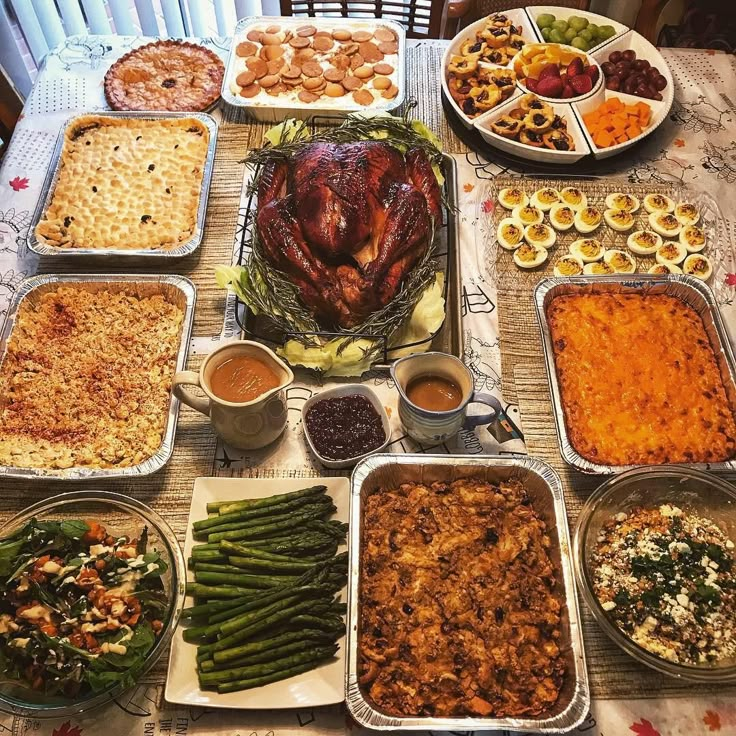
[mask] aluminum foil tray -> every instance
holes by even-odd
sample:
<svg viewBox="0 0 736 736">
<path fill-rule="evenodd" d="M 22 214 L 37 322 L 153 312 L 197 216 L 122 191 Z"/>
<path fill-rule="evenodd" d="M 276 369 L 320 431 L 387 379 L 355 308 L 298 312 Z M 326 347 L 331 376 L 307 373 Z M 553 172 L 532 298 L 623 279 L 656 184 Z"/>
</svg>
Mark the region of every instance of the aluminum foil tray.
<svg viewBox="0 0 736 736">
<path fill-rule="evenodd" d="M 351 715 L 363 726 L 384 731 L 396 729 L 416 730 L 469 731 L 483 729 L 499 729 L 539 733 L 562 733 L 575 728 L 587 715 L 590 699 L 581 625 L 572 564 L 570 538 L 561 482 L 554 470 L 544 462 L 525 456 L 492 456 L 476 457 L 444 455 L 376 454 L 358 464 L 352 475 L 350 505 L 348 605 L 348 628 L 347 635 L 348 663 L 345 682 L 346 702 Z M 563 601 L 560 647 L 566 662 L 566 677 L 558 700 L 551 712 L 532 718 L 430 717 L 411 716 L 397 717 L 383 713 L 373 704 L 358 683 L 358 658 L 360 615 L 361 542 L 363 534 L 363 499 L 383 488 L 396 487 L 405 482 L 453 481 L 461 478 L 475 478 L 496 483 L 511 478 L 520 479 L 529 494 L 535 511 L 546 524 L 551 541 L 550 555 L 557 571 L 557 592 Z"/>
<path fill-rule="evenodd" d="M 706 333 L 715 354 L 719 369 L 730 405 L 736 410 L 736 360 L 714 294 L 705 283 L 693 277 L 682 275 L 658 276 L 639 274 L 631 275 L 618 274 L 607 276 L 587 276 L 560 278 L 546 278 L 539 283 L 534 292 L 535 306 L 544 348 L 545 360 L 561 455 L 566 462 L 581 472 L 593 474 L 614 474 L 638 467 L 634 465 L 606 465 L 593 462 L 580 455 L 571 444 L 565 421 L 560 388 L 555 367 L 553 345 L 546 310 L 551 300 L 560 295 L 586 293 L 613 293 L 662 294 L 677 298 L 694 309 L 702 319 Z M 686 466 L 703 470 L 736 472 L 736 457 L 728 461 L 713 463 L 681 463 Z"/>
<path fill-rule="evenodd" d="M 40 275 L 24 280 L 16 291 L 7 313 L 0 337 L 0 366 L 5 355 L 7 342 L 14 328 L 19 308 L 24 300 L 53 290 L 61 284 L 84 288 L 92 292 L 103 290 L 125 292 L 140 297 L 162 294 L 166 299 L 183 310 L 184 314 L 175 371 L 179 371 L 185 368 L 192 331 L 196 294 L 195 286 L 189 279 L 178 275 L 150 275 L 140 274 L 102 275 L 85 275 Z M 172 456 L 180 401 L 171 394 L 168 417 L 161 445 L 155 454 L 138 465 L 121 468 L 95 468 L 75 467 L 67 469 L 24 468 L 12 466 L 0 466 L 0 478 L 5 477 L 38 480 L 48 479 L 67 480 L 95 480 L 118 477 L 137 477 L 151 474 L 162 468 Z"/>
<path fill-rule="evenodd" d="M 218 129 L 218 124 L 212 116 L 204 113 L 182 113 L 170 112 L 162 113 L 140 112 L 99 112 L 93 111 L 85 114 L 93 114 L 97 116 L 155 120 L 176 117 L 197 119 L 207 127 L 210 138 L 203 173 L 196 219 L 195 230 L 189 239 L 170 249 L 133 249 L 61 248 L 47 245 L 38 240 L 35 234 L 35 229 L 51 201 L 59 177 L 61 156 L 66 131 L 75 121 L 79 115 L 70 118 L 60 130 L 39 199 L 28 231 L 27 244 L 30 250 L 39 255 L 74 259 L 81 256 L 85 258 L 84 263 L 88 263 L 90 258 L 99 259 L 99 264 L 124 261 L 127 265 L 134 261 L 167 260 L 177 259 L 191 254 L 200 246 L 203 236 L 206 210 L 213 171 Z"/>
</svg>

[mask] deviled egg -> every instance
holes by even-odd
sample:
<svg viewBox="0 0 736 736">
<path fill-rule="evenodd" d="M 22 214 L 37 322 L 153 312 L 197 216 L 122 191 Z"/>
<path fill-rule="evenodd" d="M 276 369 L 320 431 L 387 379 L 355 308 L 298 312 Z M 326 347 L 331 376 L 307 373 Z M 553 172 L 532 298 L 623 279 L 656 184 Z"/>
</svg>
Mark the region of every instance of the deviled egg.
<svg viewBox="0 0 736 736">
<path fill-rule="evenodd" d="M 633 256 L 623 250 L 615 249 L 609 249 L 604 255 L 604 262 L 613 268 L 618 273 L 634 273 L 636 270 L 636 261 Z"/>
<path fill-rule="evenodd" d="M 682 225 L 673 214 L 664 212 L 654 212 L 649 215 L 649 224 L 652 229 L 663 237 L 677 237 L 682 229 Z"/>
<path fill-rule="evenodd" d="M 689 253 L 696 253 L 702 251 L 706 244 L 706 238 L 703 229 L 697 225 L 685 225 L 679 235 L 679 240 L 685 247 Z"/>
<path fill-rule="evenodd" d="M 634 215 L 629 211 L 618 209 L 607 209 L 604 213 L 604 218 L 608 226 L 619 232 L 625 232 L 633 227 L 635 220 Z"/>
<path fill-rule="evenodd" d="M 524 239 L 524 228 L 519 222 L 510 217 L 500 220 L 497 230 L 497 241 L 505 250 L 514 250 L 520 246 Z"/>
<path fill-rule="evenodd" d="M 531 205 L 518 205 L 512 209 L 512 217 L 513 219 L 521 222 L 523 226 L 540 223 L 543 221 L 544 215 L 540 209 Z"/>
<path fill-rule="evenodd" d="M 679 266 L 669 263 L 657 263 L 648 269 L 648 274 L 657 275 L 682 274 L 682 270 Z"/>
<path fill-rule="evenodd" d="M 672 264 L 676 265 L 682 262 L 688 254 L 684 246 L 680 243 L 676 241 L 666 241 L 656 252 L 655 258 L 658 263 Z"/>
<path fill-rule="evenodd" d="M 581 233 L 588 233 L 592 232 L 598 228 L 602 221 L 602 216 L 599 210 L 594 207 L 587 206 L 577 212 L 575 218 L 575 228 Z"/>
<path fill-rule="evenodd" d="M 607 209 L 614 209 L 623 210 L 627 212 L 635 213 L 640 208 L 640 202 L 638 198 L 631 194 L 619 192 L 614 192 L 607 196 L 605 201 Z"/>
<path fill-rule="evenodd" d="M 518 206 L 526 206 L 529 202 L 529 198 L 523 190 L 517 187 L 508 187 L 500 190 L 498 194 L 498 200 L 502 207 L 506 209 L 511 210 Z"/>
<path fill-rule="evenodd" d="M 529 269 L 537 267 L 544 263 L 547 259 L 548 253 L 545 248 L 538 246 L 525 243 L 513 252 L 513 260 L 518 267 L 525 269 Z"/>
<path fill-rule="evenodd" d="M 662 245 L 662 239 L 660 235 L 650 230 L 637 230 L 629 235 L 627 241 L 627 245 L 631 251 L 639 255 L 650 255 L 655 253 L 658 248 Z"/>
<path fill-rule="evenodd" d="M 678 202 L 674 210 L 674 215 L 681 225 L 695 225 L 700 219 L 700 214 L 698 209 L 694 204 L 685 202 Z"/>
<path fill-rule="evenodd" d="M 645 208 L 648 213 L 661 212 L 673 212 L 675 208 L 675 202 L 667 196 L 662 194 L 647 194 L 644 198 L 643 203 Z"/>
<path fill-rule="evenodd" d="M 601 242 L 593 238 L 579 239 L 570 244 L 569 249 L 571 255 L 583 261 L 583 263 L 589 263 L 598 261 L 604 257 L 605 250 Z"/>
<path fill-rule="evenodd" d="M 560 201 L 560 197 L 559 193 L 556 189 L 549 187 L 545 187 L 534 192 L 530 200 L 530 203 L 544 212 L 549 211 L 552 206 Z"/>
<path fill-rule="evenodd" d="M 556 233 L 549 225 L 542 223 L 529 225 L 524 228 L 524 238 L 528 244 L 548 249 L 553 247 L 556 242 Z"/>
<path fill-rule="evenodd" d="M 585 264 L 584 269 L 584 275 L 611 275 L 616 273 L 615 268 L 604 262 L 594 262 Z"/>
<path fill-rule="evenodd" d="M 566 231 L 573 227 L 575 217 L 575 210 L 569 205 L 562 203 L 557 203 L 550 208 L 549 215 L 549 219 L 552 226 L 559 231 Z"/>
<path fill-rule="evenodd" d="M 707 257 L 701 254 L 690 254 L 685 260 L 682 266 L 682 273 L 693 276 L 702 280 L 707 280 L 712 274 L 713 270 L 711 262 Z"/>
<path fill-rule="evenodd" d="M 556 263 L 554 267 L 554 275 L 558 277 L 575 276 L 583 274 L 584 270 L 584 264 L 580 259 L 572 255 L 563 255 Z"/>
<path fill-rule="evenodd" d="M 565 187 L 559 191 L 559 194 L 561 202 L 576 210 L 581 209 L 587 206 L 587 196 L 579 188 L 573 187 Z"/>
</svg>

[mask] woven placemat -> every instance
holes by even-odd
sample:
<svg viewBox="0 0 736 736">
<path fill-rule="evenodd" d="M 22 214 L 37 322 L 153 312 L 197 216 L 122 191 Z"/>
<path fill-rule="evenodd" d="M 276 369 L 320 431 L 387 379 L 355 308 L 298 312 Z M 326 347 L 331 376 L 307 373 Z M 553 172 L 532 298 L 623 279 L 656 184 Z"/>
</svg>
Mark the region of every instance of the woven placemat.
<svg viewBox="0 0 736 736">
<path fill-rule="evenodd" d="M 513 265 L 508 252 L 497 252 L 495 267 L 498 289 L 498 301 L 502 364 L 502 385 L 505 399 L 518 404 L 528 453 L 547 462 L 559 473 L 562 480 L 571 535 L 583 503 L 603 481 L 605 477 L 582 474 L 569 467 L 563 460 L 560 454 L 544 358 L 544 353 L 533 300 L 534 286 L 549 273 L 522 272 Z M 681 682 L 644 667 L 617 647 L 598 626 L 584 602 L 580 598 L 586 656 L 592 696 L 597 699 L 636 698 L 695 697 L 699 694 L 735 693 L 736 685 L 716 687 Z"/>
</svg>

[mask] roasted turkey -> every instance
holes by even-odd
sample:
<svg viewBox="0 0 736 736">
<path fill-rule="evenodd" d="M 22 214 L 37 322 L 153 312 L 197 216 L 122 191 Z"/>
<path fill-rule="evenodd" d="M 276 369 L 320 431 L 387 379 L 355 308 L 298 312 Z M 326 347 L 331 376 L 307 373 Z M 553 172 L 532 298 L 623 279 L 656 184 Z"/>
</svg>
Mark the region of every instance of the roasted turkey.
<svg viewBox="0 0 736 736">
<path fill-rule="evenodd" d="M 350 143 L 308 143 L 287 160 L 267 162 L 258 183 L 258 208 L 256 228 L 264 255 L 275 268 L 287 274 L 298 289 L 301 299 L 323 327 L 351 328 L 390 302 L 411 270 L 429 248 L 432 229 L 441 219 L 441 193 L 429 159 L 423 150 L 415 148 L 403 155 L 397 148 L 380 141 L 362 141 Z"/>
</svg>

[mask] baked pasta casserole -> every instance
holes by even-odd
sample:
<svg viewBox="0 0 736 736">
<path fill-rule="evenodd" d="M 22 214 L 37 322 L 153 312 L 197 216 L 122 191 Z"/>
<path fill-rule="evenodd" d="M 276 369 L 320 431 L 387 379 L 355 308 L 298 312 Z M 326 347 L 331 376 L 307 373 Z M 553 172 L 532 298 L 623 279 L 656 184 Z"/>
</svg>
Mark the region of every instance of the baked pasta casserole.
<svg viewBox="0 0 736 736">
<path fill-rule="evenodd" d="M 534 716 L 548 710 L 557 700 L 566 670 L 560 648 L 562 603 L 555 589 L 555 571 L 549 552 L 551 543 L 544 522 L 537 516 L 521 483 L 513 479 L 496 485 L 472 479 L 427 484 L 407 483 L 395 489 L 381 489 L 365 499 L 361 556 L 359 656 L 359 682 L 366 695 L 380 711 L 393 716 L 456 716 L 511 717 Z"/>
<path fill-rule="evenodd" d="M 143 462 L 159 450 L 167 421 L 172 377 L 175 369 L 184 315 L 183 311 L 159 294 L 143 298 L 121 291 L 90 291 L 78 286 L 62 286 L 39 295 L 32 293 L 21 302 L 0 368 L 0 465 L 29 468 L 60 469 L 74 467 L 103 468 L 132 466 Z"/>
<path fill-rule="evenodd" d="M 49 246 L 67 249 L 83 248 L 100 249 L 171 249 L 190 239 L 195 232 L 203 175 L 209 143 L 209 131 L 202 122 L 194 118 L 147 119 L 86 115 L 75 119 L 66 129 L 59 166 L 59 175 L 50 201 L 35 230 L 38 241 Z"/>
<path fill-rule="evenodd" d="M 593 462 L 610 465 L 722 462 L 733 458 L 736 451 L 736 422 L 704 323 L 695 310 L 677 298 L 661 294 L 604 294 L 557 295 L 549 304 L 547 313 L 566 428 L 571 444 L 581 456 Z"/>
</svg>

